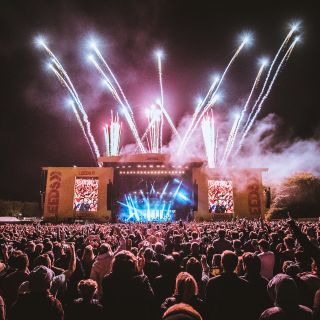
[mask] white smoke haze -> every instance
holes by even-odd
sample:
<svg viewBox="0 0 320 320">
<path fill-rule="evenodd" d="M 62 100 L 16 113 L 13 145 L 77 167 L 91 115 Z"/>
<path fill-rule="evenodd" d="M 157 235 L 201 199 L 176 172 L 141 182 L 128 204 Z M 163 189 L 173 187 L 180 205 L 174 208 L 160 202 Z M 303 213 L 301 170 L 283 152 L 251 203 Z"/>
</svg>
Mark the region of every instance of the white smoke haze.
<svg viewBox="0 0 320 320">
<path fill-rule="evenodd" d="M 267 168 L 268 172 L 264 176 L 264 184 L 278 184 L 285 178 L 293 174 L 300 172 L 309 172 L 319 176 L 320 174 L 320 140 L 316 137 L 309 139 L 290 139 L 290 137 L 283 137 L 281 142 L 275 135 L 284 122 L 274 114 L 270 114 L 261 120 L 257 120 L 252 130 L 248 135 L 241 151 L 236 155 L 237 144 L 236 142 L 231 157 L 233 163 L 229 163 L 229 167 L 236 168 Z M 177 136 L 172 136 L 170 141 L 167 145 L 163 147 L 163 153 L 168 154 L 170 163 L 182 165 L 196 160 L 206 162 L 206 157 L 203 140 L 200 126 L 191 137 L 183 151 L 179 153 L 178 150 L 181 143 Z M 182 118 L 177 129 L 181 136 L 185 133 L 193 117 L 188 115 Z M 219 140 L 219 156 L 223 154 L 227 137 L 229 130 L 225 128 L 223 135 Z M 137 152 L 137 148 L 135 144 L 130 144 L 125 146 L 121 150 L 121 154 L 132 154 Z M 219 124 L 222 127 L 230 126 L 230 121 L 225 120 Z M 228 167 L 220 169 L 228 172 Z M 241 136 L 241 130 L 238 137 Z"/>
<path fill-rule="evenodd" d="M 275 133 L 281 122 L 279 118 L 273 114 L 270 114 L 261 120 L 257 121 L 253 129 L 246 138 L 242 151 L 233 158 L 234 166 L 243 167 L 268 168 L 269 170 L 264 179 L 265 183 L 279 183 L 282 179 L 295 173 L 305 171 L 310 172 L 316 175 L 320 175 L 320 139 L 314 138 L 305 140 L 296 138 L 292 141 L 286 137 L 283 141 L 273 142 Z"/>
<path fill-rule="evenodd" d="M 204 148 L 204 144 L 200 126 L 199 130 L 195 130 L 188 142 L 186 144 L 184 149 L 179 152 L 180 144 L 181 146 L 181 141 L 178 136 L 172 136 L 171 140 L 168 145 L 163 148 L 163 152 L 169 154 L 169 161 L 174 164 L 178 164 L 182 165 L 195 160 L 201 160 L 206 161 L 206 157 Z M 181 137 L 183 137 L 187 130 L 192 120 L 192 116 L 186 114 L 181 120 L 179 124 L 177 129 Z"/>
</svg>

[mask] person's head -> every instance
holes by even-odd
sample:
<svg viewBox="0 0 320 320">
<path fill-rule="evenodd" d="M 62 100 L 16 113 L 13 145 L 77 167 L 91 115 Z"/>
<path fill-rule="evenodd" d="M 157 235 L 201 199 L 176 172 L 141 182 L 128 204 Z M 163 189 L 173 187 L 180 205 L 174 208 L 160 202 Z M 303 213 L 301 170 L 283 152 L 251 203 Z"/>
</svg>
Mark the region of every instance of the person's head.
<svg viewBox="0 0 320 320">
<path fill-rule="evenodd" d="M 162 320 L 202 320 L 201 316 L 194 308 L 187 304 L 183 303 L 178 303 L 180 304 L 175 304 L 167 309 L 162 318 Z"/>
<path fill-rule="evenodd" d="M 180 296 L 182 300 L 182 301 L 187 303 L 191 301 L 192 298 L 198 294 L 198 287 L 196 282 L 193 276 L 187 272 L 181 272 L 177 275 L 176 282 L 175 290 L 174 294 Z"/>
<path fill-rule="evenodd" d="M 37 245 L 36 243 L 35 250 L 36 255 L 40 255 L 42 253 L 43 249 L 43 244 L 42 243 L 38 243 Z"/>
<path fill-rule="evenodd" d="M 107 243 L 102 243 L 100 247 L 99 248 L 99 255 L 106 254 L 110 254 L 112 253 L 111 246 Z"/>
<path fill-rule="evenodd" d="M 91 301 L 93 299 L 95 292 L 96 294 L 97 288 L 98 286 L 96 281 L 91 279 L 84 279 L 86 280 L 82 280 L 78 283 L 77 288 L 80 295 L 83 299 L 87 301 Z"/>
<path fill-rule="evenodd" d="M 219 229 L 218 232 L 218 236 L 220 239 L 224 239 L 226 235 L 226 231 L 223 229 Z"/>
<path fill-rule="evenodd" d="M 292 278 L 288 277 L 280 279 L 280 280 L 275 286 L 275 294 L 276 292 L 275 302 L 276 306 L 277 306 L 284 309 L 290 308 L 290 309 L 298 305 L 298 290 L 297 286 L 295 282 Z"/>
<path fill-rule="evenodd" d="M 84 249 L 82 256 L 82 260 L 90 261 L 94 260 L 94 256 L 93 247 L 91 245 L 87 245 Z"/>
<path fill-rule="evenodd" d="M 52 270 L 42 265 L 34 268 L 30 273 L 28 278 L 30 291 L 33 292 L 42 292 L 46 291 L 50 289 L 52 280 L 54 276 L 54 274 Z"/>
<path fill-rule="evenodd" d="M 35 250 L 35 243 L 33 241 L 29 241 L 27 244 L 27 249 L 32 252 L 36 251 Z"/>
<path fill-rule="evenodd" d="M 199 255 L 200 247 L 198 243 L 197 242 L 193 242 L 191 245 L 191 254 L 194 255 Z"/>
<path fill-rule="evenodd" d="M 284 239 L 284 243 L 287 250 L 291 250 L 294 249 L 295 245 L 295 240 L 290 236 L 286 236 Z"/>
<path fill-rule="evenodd" d="M 190 274 L 198 281 L 200 281 L 202 276 L 202 268 L 201 264 L 195 257 L 191 257 L 187 262 L 186 267 L 186 271 Z"/>
<path fill-rule="evenodd" d="M 177 267 L 175 259 L 171 256 L 166 256 L 166 257 L 163 262 L 162 271 L 162 275 L 166 277 L 175 277 L 177 273 Z"/>
<path fill-rule="evenodd" d="M 129 251 L 123 250 L 118 253 L 115 256 L 113 260 L 112 267 L 112 273 L 121 276 L 130 276 L 134 275 L 137 271 L 137 258 Z"/>
<path fill-rule="evenodd" d="M 306 252 L 302 250 L 297 250 L 295 253 L 295 260 L 303 270 L 304 271 L 309 271 L 311 267 L 312 261 L 312 260 L 308 254 L 306 254 Z"/>
<path fill-rule="evenodd" d="M 44 255 L 40 255 L 34 259 L 33 263 L 34 267 L 41 266 L 45 266 L 50 269 L 51 269 L 52 265 L 50 257 L 49 258 L 48 254 L 42 254 Z"/>
<path fill-rule="evenodd" d="M 151 261 L 154 257 L 154 251 L 150 248 L 146 248 L 144 252 L 144 257 L 146 261 Z"/>
<path fill-rule="evenodd" d="M 253 231 L 252 230 L 249 234 L 249 239 L 254 240 L 252 239 L 257 239 L 258 237 L 257 233 Z"/>
<path fill-rule="evenodd" d="M 221 268 L 221 254 L 214 254 L 212 258 L 212 265 L 213 267 L 217 267 Z"/>
<path fill-rule="evenodd" d="M 262 252 L 267 252 L 269 249 L 269 244 L 265 239 L 261 239 L 260 241 L 259 239 L 258 245 L 259 243 L 259 247 Z"/>
<path fill-rule="evenodd" d="M 15 250 L 10 257 L 8 262 L 9 266 L 19 271 L 23 271 L 28 267 L 29 263 L 29 261 L 28 256 L 21 251 L 19 250 Z"/>
<path fill-rule="evenodd" d="M 155 245 L 155 250 L 156 254 L 162 254 L 163 252 L 163 246 L 161 242 L 157 242 Z"/>
<path fill-rule="evenodd" d="M 283 273 L 287 274 L 288 275 L 293 278 L 297 278 L 296 277 L 301 271 L 301 270 L 298 264 L 292 261 L 284 261 L 282 268 Z"/>
<path fill-rule="evenodd" d="M 260 274 L 261 266 L 261 262 L 259 258 L 259 257 L 252 253 L 248 252 L 247 252 L 243 254 L 242 259 L 244 270 L 248 275 L 258 275 Z"/>
<path fill-rule="evenodd" d="M 239 239 L 239 233 L 236 231 L 232 231 L 231 236 L 232 239 L 234 240 Z"/>
<path fill-rule="evenodd" d="M 223 252 L 221 259 L 222 266 L 225 272 L 228 273 L 232 273 L 236 269 L 238 262 L 238 257 L 231 251 L 227 250 Z"/>
<path fill-rule="evenodd" d="M 240 251 L 242 246 L 242 244 L 240 240 L 234 240 L 233 243 L 233 249 L 236 251 Z"/>
<path fill-rule="evenodd" d="M 47 241 L 45 242 L 44 243 L 43 252 L 48 253 L 46 252 L 52 251 L 53 247 L 53 245 L 51 241 Z"/>
<path fill-rule="evenodd" d="M 178 234 L 176 235 L 174 235 L 173 240 L 174 244 L 177 245 L 181 244 L 182 240 L 181 236 Z"/>
<path fill-rule="evenodd" d="M 22 271 L 24 271 L 28 268 L 29 264 L 29 260 L 27 254 L 22 253 L 16 257 L 16 261 L 15 263 L 17 270 Z"/>
<path fill-rule="evenodd" d="M 54 243 L 52 251 L 54 255 L 55 260 L 56 259 L 60 258 L 63 254 L 64 253 L 63 249 L 63 245 L 62 247 L 61 243 L 55 242 L 57 243 Z"/>
<path fill-rule="evenodd" d="M 273 243 L 277 243 L 278 241 L 278 234 L 274 232 L 270 234 L 271 242 Z"/>
<path fill-rule="evenodd" d="M 195 240 L 198 238 L 198 233 L 196 231 L 192 231 L 191 236 L 192 239 Z"/>
</svg>

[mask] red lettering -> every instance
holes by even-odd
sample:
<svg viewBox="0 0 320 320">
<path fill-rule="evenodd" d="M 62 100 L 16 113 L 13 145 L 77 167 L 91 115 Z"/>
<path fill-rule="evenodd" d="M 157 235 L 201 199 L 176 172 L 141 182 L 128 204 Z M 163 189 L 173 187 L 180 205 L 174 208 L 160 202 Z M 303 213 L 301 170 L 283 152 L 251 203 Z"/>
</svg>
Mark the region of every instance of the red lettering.
<svg viewBox="0 0 320 320">
<path fill-rule="evenodd" d="M 59 203 L 59 199 L 60 195 L 59 191 L 61 184 L 61 177 L 62 175 L 60 171 L 52 171 L 50 174 L 49 181 L 53 183 L 49 184 L 50 190 L 48 192 L 47 208 L 47 212 L 51 215 L 55 215 L 58 214 Z"/>
<path fill-rule="evenodd" d="M 260 187 L 258 179 L 256 177 L 252 177 L 250 180 L 250 184 L 247 186 L 248 196 L 248 207 L 250 215 L 260 215 L 261 213 L 261 208 L 260 193 L 259 191 Z"/>
</svg>

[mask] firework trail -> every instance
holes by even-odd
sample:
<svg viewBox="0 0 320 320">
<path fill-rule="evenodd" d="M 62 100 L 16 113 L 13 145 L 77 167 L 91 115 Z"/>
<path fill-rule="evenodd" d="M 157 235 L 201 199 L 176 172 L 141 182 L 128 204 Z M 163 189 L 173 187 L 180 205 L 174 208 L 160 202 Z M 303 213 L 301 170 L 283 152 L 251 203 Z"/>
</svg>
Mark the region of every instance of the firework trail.
<svg viewBox="0 0 320 320">
<path fill-rule="evenodd" d="M 192 118 L 191 122 L 183 138 L 182 142 L 183 144 L 186 137 L 187 137 L 192 129 L 194 123 L 196 119 L 198 114 L 203 106 L 206 105 L 208 100 L 216 86 L 219 80 L 218 76 L 217 78 L 216 76 L 207 94 L 204 99 L 201 100 L 197 105 L 193 115 Z"/>
<path fill-rule="evenodd" d="M 134 120 L 133 113 L 132 109 L 117 79 L 112 71 L 110 67 L 95 44 L 92 44 L 92 48 L 98 57 L 107 69 L 115 83 L 118 88 L 121 95 L 122 95 L 123 99 L 129 110 L 130 115 L 131 114 L 133 122 L 135 122 Z"/>
<path fill-rule="evenodd" d="M 229 134 L 226 145 L 225 151 L 223 155 L 222 160 L 220 165 L 222 166 L 225 163 L 227 155 L 231 146 L 232 141 L 234 138 L 235 133 L 239 125 L 240 114 L 236 116 Z"/>
<path fill-rule="evenodd" d="M 204 105 L 206 105 L 208 100 L 212 94 L 212 93 L 216 86 L 219 80 L 220 79 L 216 78 L 209 89 L 209 90 L 207 94 L 204 99 L 199 102 L 196 108 L 194 113 L 190 124 L 182 140 L 182 144 L 184 144 L 185 139 L 187 138 L 189 134 L 193 127 L 195 120 L 196 122 L 197 116 Z"/>
<path fill-rule="evenodd" d="M 223 81 L 225 76 L 229 70 L 231 66 L 245 45 L 250 40 L 246 37 L 242 42 L 232 57 L 224 71 L 212 94 L 210 98 L 209 97 L 209 101 L 205 106 L 193 127 L 190 127 L 190 130 L 188 130 L 183 139 L 179 149 L 181 151 L 185 146 L 188 141 L 188 140 L 207 111 L 211 108 L 216 101 L 217 99 L 216 100 L 217 93 Z"/>
<path fill-rule="evenodd" d="M 106 149 L 106 156 L 110 156 L 111 155 L 110 148 L 110 136 L 108 126 L 107 124 L 104 128 L 105 145 Z"/>
<path fill-rule="evenodd" d="M 258 106 L 256 111 L 247 127 L 244 132 L 239 143 L 238 149 L 237 150 L 235 154 L 237 154 L 240 150 L 246 137 L 254 122 L 256 118 L 260 112 L 264 102 L 268 97 L 269 94 L 278 75 L 283 65 L 287 60 L 288 57 L 291 53 L 295 45 L 299 39 L 298 40 L 298 36 L 293 42 L 286 52 L 284 56 L 279 64 L 273 77 L 271 81 L 267 91 L 263 97 L 262 98 Z"/>
<path fill-rule="evenodd" d="M 266 61 L 263 61 L 256 77 L 253 85 L 251 89 L 250 93 L 244 106 L 241 112 L 237 127 L 236 128 L 234 134 L 230 143 L 230 146 L 228 151 L 226 154 L 225 159 L 225 161 L 226 163 L 232 150 L 238 134 L 241 123 L 245 114 L 247 110 L 247 108 L 251 100 L 252 95 L 258 84 L 260 80 L 261 76 L 262 73 L 266 65 Z"/>
<path fill-rule="evenodd" d="M 215 152 L 216 149 L 215 144 L 216 143 L 215 130 L 213 112 L 211 112 L 211 116 L 207 115 L 203 118 L 201 127 L 202 129 L 202 134 L 205 146 L 206 153 L 207 155 L 208 167 L 210 168 L 214 168 L 215 166 L 215 157 L 216 159 Z"/>
<path fill-rule="evenodd" d="M 253 115 L 258 104 L 265 91 L 267 85 L 275 64 L 277 61 L 280 54 L 294 33 L 297 29 L 298 25 L 293 25 L 290 30 L 277 52 L 271 64 L 269 69 L 262 89 L 258 97 L 255 102 L 254 106 L 253 106 L 251 111 L 243 128 L 243 132 L 245 131 L 247 127 L 251 120 L 252 115 Z"/>
<path fill-rule="evenodd" d="M 162 114 L 161 110 L 155 108 L 154 104 L 148 111 L 147 115 L 150 128 L 149 132 L 150 144 L 151 147 L 150 152 L 155 153 L 159 153 L 161 144 L 161 138 L 160 140 L 161 135 L 162 115 Z"/>
<path fill-rule="evenodd" d="M 121 133 L 121 125 L 119 121 L 119 117 L 117 113 L 115 117 L 114 118 L 112 110 L 111 113 L 111 122 L 109 127 L 107 123 L 104 129 L 105 140 L 106 148 L 106 155 L 109 156 L 118 156 L 119 154 L 120 141 Z"/>
<path fill-rule="evenodd" d="M 71 105 L 74 113 L 86 140 L 88 144 L 92 155 L 95 160 L 97 160 L 97 159 L 100 155 L 95 154 L 92 148 L 92 146 L 89 139 L 86 131 L 83 124 L 79 114 L 75 106 L 74 101 L 78 106 L 78 102 L 76 97 L 72 89 L 66 81 L 56 69 L 53 65 L 50 65 L 50 68 L 54 73 L 58 79 L 62 86 L 64 86 L 68 91 L 71 95 L 73 100 L 71 101 L 70 102 Z"/>
<path fill-rule="evenodd" d="M 174 125 L 172 120 L 170 116 L 166 110 L 164 106 L 164 96 L 163 89 L 162 70 L 162 59 L 161 61 L 162 54 L 161 52 L 157 52 L 158 71 L 159 78 L 160 92 L 161 97 L 160 106 L 162 112 L 165 116 L 174 134 L 181 140 L 181 138 L 175 126 Z"/>
<path fill-rule="evenodd" d="M 79 114 L 77 110 L 73 101 L 70 102 L 70 103 L 72 107 L 73 111 L 80 126 L 84 136 L 88 144 L 92 155 L 95 160 L 96 160 L 96 158 L 91 146 L 89 139 L 87 135 L 84 127 Z"/>
<path fill-rule="evenodd" d="M 217 162 L 218 152 L 218 136 L 219 132 L 217 127 L 216 132 L 215 146 L 214 155 L 214 164 L 218 163 Z"/>
<path fill-rule="evenodd" d="M 69 91 L 73 92 L 72 96 L 73 96 L 78 107 L 82 114 L 83 120 L 86 126 L 87 134 L 92 144 L 97 158 L 99 158 L 100 154 L 99 149 L 92 134 L 91 129 L 91 125 L 89 121 L 85 110 L 84 109 L 80 99 L 77 93 L 71 80 L 66 71 L 58 59 L 50 49 L 45 43 L 42 39 L 38 43 L 47 53 L 52 59 L 53 62 L 61 73 L 65 79 L 66 84 L 68 84 Z"/>
<path fill-rule="evenodd" d="M 160 153 L 162 153 L 163 141 L 163 129 L 164 121 L 163 112 L 161 111 L 160 127 Z"/>
<path fill-rule="evenodd" d="M 105 80 L 108 87 L 116 101 L 121 105 L 126 119 L 133 135 L 136 140 L 137 143 L 139 148 L 142 153 L 145 153 L 145 149 L 142 143 L 137 130 L 136 126 L 127 106 L 124 104 L 117 91 L 114 87 L 109 78 L 94 58 L 93 56 L 90 56 L 89 59 L 93 64 L 104 79 Z"/>
</svg>

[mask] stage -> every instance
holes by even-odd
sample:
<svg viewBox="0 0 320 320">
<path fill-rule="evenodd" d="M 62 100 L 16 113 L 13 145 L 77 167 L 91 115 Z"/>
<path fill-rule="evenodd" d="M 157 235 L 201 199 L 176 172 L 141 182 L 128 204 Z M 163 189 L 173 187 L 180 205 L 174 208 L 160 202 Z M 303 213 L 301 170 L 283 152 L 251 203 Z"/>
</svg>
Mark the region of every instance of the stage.
<svg viewBox="0 0 320 320">
<path fill-rule="evenodd" d="M 42 168 L 41 203 L 43 211 L 43 216 L 46 221 L 63 221 L 86 220 L 101 222 L 167 222 L 181 219 L 187 221 L 193 220 L 202 221 L 218 218 L 247 217 L 263 217 L 266 210 L 264 189 L 262 183 L 262 173 L 268 169 L 260 168 L 243 168 L 239 169 L 229 168 L 217 169 L 209 168 L 201 161 L 195 160 L 185 164 L 174 164 L 166 154 L 148 154 L 105 157 L 98 158 L 102 167 L 52 167 Z"/>
</svg>

